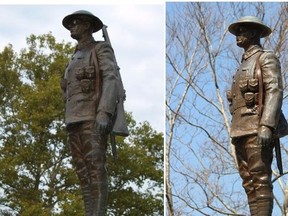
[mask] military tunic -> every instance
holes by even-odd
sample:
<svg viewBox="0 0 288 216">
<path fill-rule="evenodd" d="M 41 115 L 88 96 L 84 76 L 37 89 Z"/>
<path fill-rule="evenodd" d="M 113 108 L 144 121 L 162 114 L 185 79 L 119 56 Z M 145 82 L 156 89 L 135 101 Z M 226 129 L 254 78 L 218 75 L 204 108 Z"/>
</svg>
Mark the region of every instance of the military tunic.
<svg viewBox="0 0 288 216">
<path fill-rule="evenodd" d="M 115 112 L 117 100 L 117 94 L 116 90 L 117 84 L 117 73 L 115 73 L 116 67 L 114 63 L 113 50 L 106 42 L 96 42 L 92 39 L 86 42 L 84 46 L 80 47 L 78 46 L 69 63 L 65 71 L 63 91 L 65 103 L 65 120 L 66 124 L 69 124 L 77 122 L 95 120 L 96 113 L 101 111 L 108 113 L 111 117 Z M 97 77 L 95 74 L 95 69 L 92 60 L 92 49 L 95 49 L 98 61 L 99 69 L 101 76 L 101 89 L 100 87 L 101 92 L 96 92 L 98 88 L 95 80 Z M 96 94 L 100 95 L 99 104 L 96 104 Z"/>
<path fill-rule="evenodd" d="M 274 53 L 265 51 L 260 47 L 256 45 L 246 52 L 243 56 L 242 62 L 234 77 L 231 91 L 230 102 L 230 111 L 232 115 L 231 137 L 240 137 L 246 135 L 257 134 L 260 125 L 263 125 L 275 130 L 278 124 L 282 104 L 283 90 L 280 65 L 279 60 Z M 255 72 L 256 64 L 256 58 L 259 58 L 263 79 L 264 90 L 263 113 L 259 113 L 258 97 L 259 95 L 259 81 Z"/>
</svg>

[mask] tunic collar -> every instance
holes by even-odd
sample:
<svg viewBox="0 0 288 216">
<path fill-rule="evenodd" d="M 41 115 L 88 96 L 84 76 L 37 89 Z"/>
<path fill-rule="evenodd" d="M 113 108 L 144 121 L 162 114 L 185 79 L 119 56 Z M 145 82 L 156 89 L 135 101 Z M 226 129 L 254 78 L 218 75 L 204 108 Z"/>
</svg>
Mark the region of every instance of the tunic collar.
<svg viewBox="0 0 288 216">
<path fill-rule="evenodd" d="M 242 59 L 241 63 L 242 62 L 245 60 L 246 60 L 252 56 L 256 53 L 263 50 L 263 49 L 262 47 L 258 45 L 255 45 L 251 47 L 243 54 Z"/>
<path fill-rule="evenodd" d="M 92 43 L 96 42 L 95 41 L 93 37 L 90 38 L 80 43 L 76 46 L 76 50 L 80 50 L 84 48 Z"/>
</svg>

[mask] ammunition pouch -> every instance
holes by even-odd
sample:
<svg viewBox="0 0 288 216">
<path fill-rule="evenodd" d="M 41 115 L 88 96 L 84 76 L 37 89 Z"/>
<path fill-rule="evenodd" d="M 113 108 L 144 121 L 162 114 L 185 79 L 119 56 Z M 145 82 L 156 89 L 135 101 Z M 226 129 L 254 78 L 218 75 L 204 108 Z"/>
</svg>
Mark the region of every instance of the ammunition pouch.
<svg viewBox="0 0 288 216">
<path fill-rule="evenodd" d="M 244 94 L 244 98 L 246 105 L 247 108 L 250 108 L 254 106 L 255 102 L 254 98 L 255 96 L 253 92 L 247 92 Z"/>
<path fill-rule="evenodd" d="M 259 107 L 255 106 L 252 108 L 242 107 L 240 110 L 241 116 L 245 116 L 256 115 L 258 114 L 258 108 Z"/>
<path fill-rule="evenodd" d="M 95 70 L 94 66 L 89 66 L 91 65 L 87 66 L 86 66 L 82 68 L 76 68 L 76 77 L 80 82 L 83 79 L 95 79 Z"/>
<path fill-rule="evenodd" d="M 86 79 L 82 79 L 80 82 L 81 89 L 83 93 L 91 93 L 89 92 L 94 91 L 94 80 Z"/>
<path fill-rule="evenodd" d="M 240 80 L 239 83 L 239 87 L 242 94 L 245 94 L 248 90 L 248 80 Z"/>
<path fill-rule="evenodd" d="M 239 87 L 242 94 L 245 94 L 247 92 L 251 92 L 255 93 L 259 91 L 259 84 L 258 79 L 250 79 L 246 80 L 240 80 L 239 83 Z"/>
<path fill-rule="evenodd" d="M 88 79 L 95 79 L 95 71 L 94 66 L 86 66 L 85 69 L 85 77 Z"/>
<path fill-rule="evenodd" d="M 75 72 L 77 80 L 82 81 L 80 80 L 84 79 L 85 75 L 84 77 L 85 73 L 84 68 L 76 68 L 76 72 Z"/>
<path fill-rule="evenodd" d="M 258 105 L 258 103 L 259 93 L 247 92 L 244 94 L 244 98 L 245 102 L 247 108 L 252 108 L 256 105 Z"/>
<path fill-rule="evenodd" d="M 246 105 L 246 106 L 248 109 L 252 109 L 254 106 L 258 104 L 259 93 L 259 84 L 258 79 L 256 79 L 252 78 L 254 79 L 240 80 L 239 82 L 239 86 L 240 90 L 243 95 Z"/>
<path fill-rule="evenodd" d="M 253 92 L 255 93 L 259 91 L 259 84 L 258 79 L 249 79 L 248 81 L 247 79 L 248 87 L 248 91 Z"/>
<path fill-rule="evenodd" d="M 233 113 L 232 98 L 232 94 L 231 90 L 227 90 L 226 93 L 226 97 L 229 103 L 229 110 L 231 114 Z"/>
<path fill-rule="evenodd" d="M 81 89 L 83 93 L 90 93 L 90 92 L 94 91 L 95 75 L 95 71 L 94 66 L 89 66 L 91 65 L 80 68 L 76 68 L 76 77 L 80 82 Z"/>
<path fill-rule="evenodd" d="M 253 115 L 257 114 L 257 108 L 259 97 L 259 84 L 258 79 L 252 78 L 254 79 L 251 79 L 239 80 L 239 83 L 238 83 L 241 94 L 243 98 L 243 99 L 239 100 L 239 97 L 235 97 L 238 98 L 236 101 L 232 101 L 235 96 L 235 92 L 234 94 L 231 90 L 227 90 L 226 93 L 227 100 L 229 101 L 230 105 L 229 110 L 230 108 L 230 113 L 232 113 L 236 110 L 240 108 L 241 108 L 241 115 Z"/>
<path fill-rule="evenodd" d="M 231 90 L 227 90 L 226 93 L 226 97 L 228 101 L 228 102 L 232 103 L 232 94 Z"/>
</svg>

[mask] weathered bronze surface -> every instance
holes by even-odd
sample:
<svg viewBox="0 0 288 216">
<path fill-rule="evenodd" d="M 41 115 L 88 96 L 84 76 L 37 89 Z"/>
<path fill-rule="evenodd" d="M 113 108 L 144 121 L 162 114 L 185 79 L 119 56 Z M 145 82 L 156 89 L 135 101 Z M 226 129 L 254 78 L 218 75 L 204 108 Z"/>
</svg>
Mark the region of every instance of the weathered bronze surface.
<svg viewBox="0 0 288 216">
<path fill-rule="evenodd" d="M 81 10 L 73 13 L 65 17 L 62 22 L 63 26 L 69 30 L 73 39 L 77 40 L 78 44 L 72 57 L 67 66 L 61 85 L 63 96 L 65 103 L 65 121 L 67 126 L 68 138 L 68 143 L 71 151 L 74 167 L 79 178 L 83 196 L 86 216 L 101 216 L 106 215 L 106 206 L 108 191 L 108 184 L 106 166 L 106 157 L 107 141 L 109 133 L 111 133 L 117 112 L 116 108 L 119 101 L 118 94 L 119 72 L 116 64 L 113 50 L 109 43 L 102 41 L 95 41 L 92 35 L 93 32 L 96 32 L 103 28 L 103 24 L 101 20 L 90 12 Z"/>
<path fill-rule="evenodd" d="M 283 95 L 283 90 L 281 72 L 279 59 L 272 51 L 264 51 L 260 43 L 260 38 L 268 36 L 272 30 L 264 24 L 258 17 L 249 16 L 241 18 L 236 22 L 229 26 L 229 31 L 236 36 L 236 41 L 238 46 L 244 49 L 241 63 L 233 78 L 232 89 L 227 91 L 227 98 L 229 102 L 232 117 L 231 134 L 232 141 L 235 147 L 239 170 L 240 175 L 243 181 L 243 186 L 247 194 L 251 215 L 255 215 L 268 216 L 272 215 L 273 203 L 273 191 L 271 179 L 272 172 L 271 167 L 273 156 L 273 149 L 275 145 L 279 145 L 279 137 L 276 136 L 280 115 L 282 119 L 283 117 L 281 110 Z"/>
</svg>

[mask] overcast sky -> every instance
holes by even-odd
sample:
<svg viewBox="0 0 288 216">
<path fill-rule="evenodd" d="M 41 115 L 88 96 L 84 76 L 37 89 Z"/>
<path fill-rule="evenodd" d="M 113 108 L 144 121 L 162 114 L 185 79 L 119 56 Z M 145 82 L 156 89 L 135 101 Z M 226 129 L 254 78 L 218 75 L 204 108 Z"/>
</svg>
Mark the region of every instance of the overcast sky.
<svg viewBox="0 0 288 216">
<path fill-rule="evenodd" d="M 1 5 L 0 10 L 0 51 L 8 44 L 12 44 L 15 51 L 18 52 L 22 48 L 26 47 L 26 37 L 32 34 L 40 35 L 51 32 L 58 42 L 72 42 L 76 44 L 76 41 L 70 38 L 70 33 L 62 25 L 62 19 L 67 15 L 79 10 L 88 10 L 101 19 L 104 24 L 108 26 L 108 31 L 116 56 L 127 95 L 125 106 L 126 111 L 131 112 L 137 122 L 148 121 L 155 130 L 164 132 L 164 89 L 165 75 L 164 68 L 165 62 L 164 51 L 165 45 L 164 41 L 165 15 L 164 4 L 92 4 L 88 5 Z M 102 33 L 99 32 L 94 34 L 94 39 L 102 39 Z"/>
</svg>

